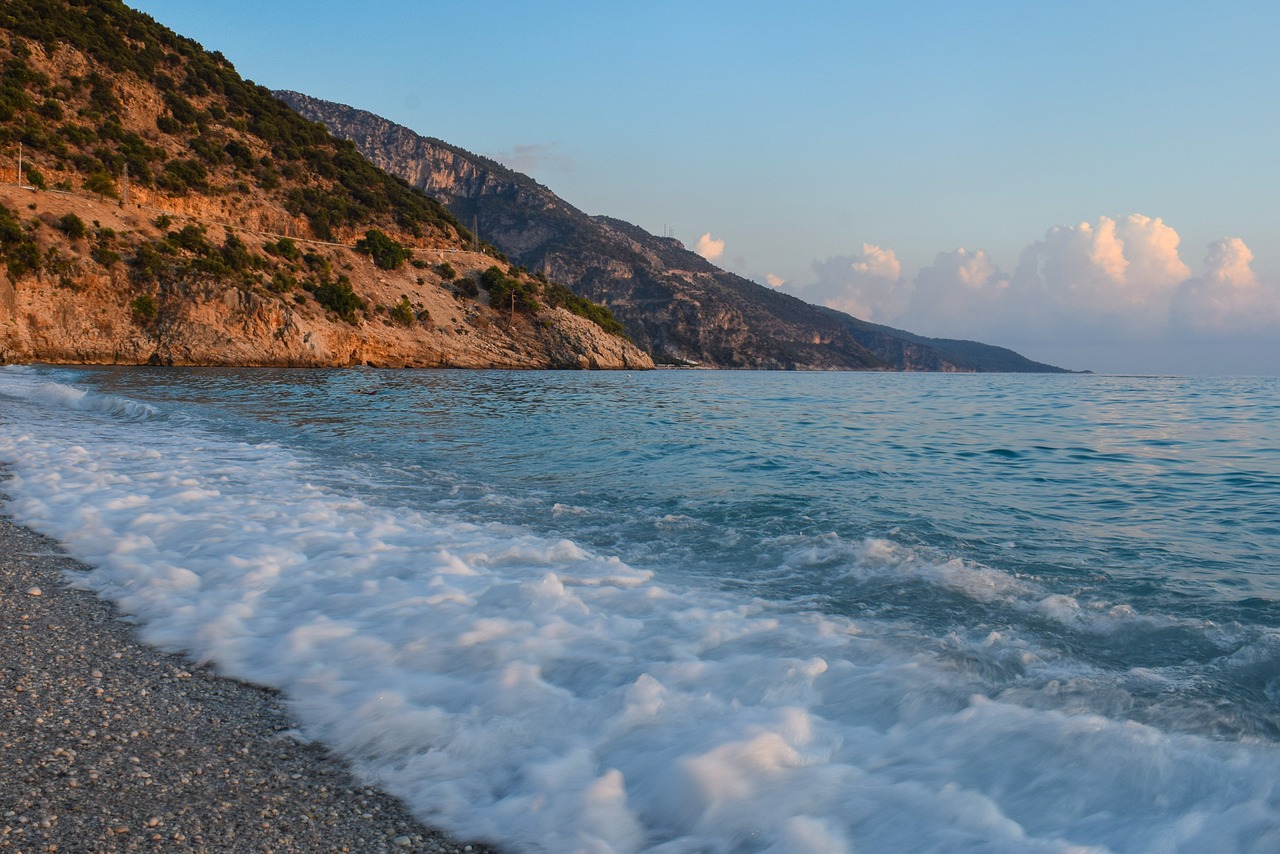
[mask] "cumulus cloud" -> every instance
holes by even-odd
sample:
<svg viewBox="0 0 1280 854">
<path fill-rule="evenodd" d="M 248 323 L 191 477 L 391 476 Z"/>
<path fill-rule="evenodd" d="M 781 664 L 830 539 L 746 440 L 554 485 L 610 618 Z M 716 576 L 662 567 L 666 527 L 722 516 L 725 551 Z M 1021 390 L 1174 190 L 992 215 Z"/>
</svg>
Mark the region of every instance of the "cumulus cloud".
<svg viewBox="0 0 1280 854">
<path fill-rule="evenodd" d="M 860 318 L 881 322 L 892 321 L 906 309 L 910 301 L 910 285 L 902 276 L 901 264 L 894 251 L 874 244 L 864 243 L 860 252 L 847 256 L 836 256 L 812 265 L 818 281 L 800 291 L 803 297 Z"/>
<path fill-rule="evenodd" d="M 1183 283 L 1176 294 L 1171 311 L 1171 322 L 1178 331 L 1197 336 L 1210 337 L 1255 334 L 1280 325 L 1280 289 L 1261 283 L 1252 269 L 1253 253 L 1241 238 L 1223 238 L 1210 244 L 1204 262 L 1205 271 L 1202 275 Z"/>
<path fill-rule="evenodd" d="M 1233 287 L 1250 287 L 1257 284 L 1256 277 L 1251 267 L 1254 255 L 1241 238 L 1224 238 L 1210 244 L 1205 262 L 1207 278 L 1213 283 Z"/>
<path fill-rule="evenodd" d="M 713 239 L 709 231 L 698 238 L 694 251 L 708 261 L 713 261 L 719 258 L 723 255 L 726 243 L 722 240 Z"/>
<path fill-rule="evenodd" d="M 1054 227 L 1024 251 L 1012 281 L 1014 308 L 1038 335 L 1060 332 L 1074 336 L 1097 334 L 1107 337 L 1124 332 L 1134 335 L 1150 335 L 1164 326 L 1172 294 L 1191 272 L 1178 256 L 1179 235 L 1160 220 L 1134 214 L 1118 222 L 1108 217 L 1100 217 L 1097 223 Z"/>
<path fill-rule="evenodd" d="M 1245 336 L 1264 345 L 1254 351 L 1268 354 L 1280 345 L 1280 282 L 1263 282 L 1252 268 L 1253 254 L 1240 238 L 1224 238 L 1209 245 L 1201 274 L 1195 276 L 1180 255 L 1181 238 L 1175 229 L 1160 219 L 1137 214 L 1121 218 L 1099 217 L 1096 222 L 1054 227 L 1024 249 L 1012 273 L 1004 272 L 985 251 L 961 248 L 940 254 L 908 280 L 893 249 L 863 243 L 860 252 L 813 262 L 815 281 L 805 288 L 788 287 L 799 296 L 872 321 L 889 323 L 930 336 L 970 338 L 1022 349 L 1074 354 L 1078 366 L 1118 370 L 1117 364 L 1090 363 L 1102 354 L 1129 352 L 1137 365 L 1144 353 L 1181 354 L 1179 365 L 1195 364 L 1202 344 L 1231 340 L 1236 350 Z"/>
<path fill-rule="evenodd" d="M 910 308 L 900 320 L 912 326 L 913 331 L 945 337 L 976 337 L 1003 320 L 1010 310 L 1006 302 L 1010 286 L 1009 277 L 999 269 L 985 251 L 959 248 L 950 252 L 939 252 L 933 263 L 916 274 Z"/>
<path fill-rule="evenodd" d="M 773 288 L 779 288 L 786 283 L 786 280 L 774 274 L 767 274 L 765 277 L 766 283 Z"/>
</svg>

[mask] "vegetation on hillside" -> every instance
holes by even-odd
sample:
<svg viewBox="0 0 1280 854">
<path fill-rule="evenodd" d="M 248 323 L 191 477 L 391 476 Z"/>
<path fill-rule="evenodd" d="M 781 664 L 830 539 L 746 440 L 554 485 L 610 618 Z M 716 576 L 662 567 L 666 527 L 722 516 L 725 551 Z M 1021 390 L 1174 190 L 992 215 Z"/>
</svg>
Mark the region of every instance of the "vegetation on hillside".
<svg viewBox="0 0 1280 854">
<path fill-rule="evenodd" d="M 351 325 L 382 311 L 390 323 L 409 327 L 427 315 L 405 297 L 392 306 L 370 306 L 335 265 L 351 270 L 347 248 L 317 246 L 315 240 L 350 240 L 382 270 L 430 269 L 409 244 L 422 237 L 438 248 L 475 244 L 472 235 L 437 201 L 371 165 L 351 143 L 333 138 L 323 125 L 305 120 L 267 90 L 241 78 L 227 60 L 115 0 L 6 0 L 0 9 L 0 152 L 12 158 L 22 145 L 22 180 L 32 187 L 95 195 L 124 205 L 129 193 L 145 187 L 152 205 L 185 197 L 170 210 L 222 210 L 230 220 L 247 208 L 305 218 L 313 238 L 261 237 L 184 216 L 161 214 L 150 221 L 154 229 L 112 231 L 75 213 L 26 215 L 0 205 L 0 260 L 14 285 L 28 276 L 73 288 L 88 275 L 122 288 L 133 321 L 141 325 L 164 322 L 191 289 L 227 285 L 284 301 L 307 302 L 308 297 Z M 607 311 L 521 270 L 498 271 L 481 283 L 442 261 L 433 267 L 441 283 L 460 299 L 475 299 L 483 283 L 491 306 L 502 313 L 535 313 L 544 305 L 563 306 L 616 334 L 622 330 Z"/>
<path fill-rule="evenodd" d="M 16 280 L 30 273 L 38 273 L 42 268 L 42 260 L 39 246 L 24 227 L 17 215 L 4 206 L 0 204 L 0 261 L 4 261 L 10 280 Z"/>
<path fill-rule="evenodd" d="M 243 79 L 220 53 L 208 51 L 115 0 L 9 0 L 0 7 L 0 27 L 13 35 L 0 43 L 0 144 L 20 142 L 49 171 L 77 176 L 80 188 L 118 199 L 124 175 L 133 186 L 153 187 L 170 194 L 243 194 L 257 190 L 276 196 L 290 213 L 306 218 L 317 238 L 332 239 L 338 231 L 386 222 L 416 238 L 430 233 L 469 242 L 471 234 L 440 204 L 373 166 L 348 142 L 337 140 L 320 124 L 307 121 L 260 86 Z M 126 116 L 120 81 L 128 76 L 162 93 L 163 109 L 155 118 L 154 129 L 137 127 L 136 116 Z M 33 44 L 52 56 L 63 46 L 82 52 L 98 65 L 87 74 L 55 79 L 40 70 L 33 56 Z"/>
<path fill-rule="evenodd" d="M 549 305 L 563 307 L 571 312 L 594 322 L 605 331 L 618 337 L 630 340 L 625 329 L 608 308 L 579 296 L 559 283 L 547 283 L 544 287 L 544 295 Z"/>
</svg>

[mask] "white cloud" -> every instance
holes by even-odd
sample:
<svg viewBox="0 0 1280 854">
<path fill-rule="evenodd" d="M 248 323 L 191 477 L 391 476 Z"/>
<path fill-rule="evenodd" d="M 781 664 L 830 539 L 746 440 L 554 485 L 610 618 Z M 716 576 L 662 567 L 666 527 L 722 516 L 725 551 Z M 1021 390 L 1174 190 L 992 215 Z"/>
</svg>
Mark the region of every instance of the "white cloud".
<svg viewBox="0 0 1280 854">
<path fill-rule="evenodd" d="M 1171 311 L 1171 324 L 1178 332 L 1197 337 L 1216 337 L 1224 335 L 1250 335 L 1280 327 L 1280 289 L 1262 284 L 1252 269 L 1253 253 L 1241 238 L 1223 238 L 1210 244 L 1205 259 L 1205 273 L 1201 276 L 1184 282 L 1176 293 Z"/>
<path fill-rule="evenodd" d="M 1005 273 L 984 250 L 957 249 L 939 253 L 933 262 L 908 279 L 893 250 L 865 243 L 859 252 L 812 263 L 816 281 L 800 289 L 790 284 L 787 289 L 810 301 L 930 336 L 968 338 L 1008 346 L 1053 361 L 1052 354 L 1072 354 L 1071 366 L 1108 370 L 1150 370 L 1159 362 L 1185 367 L 1209 364 L 1212 352 L 1221 354 L 1215 369 L 1275 373 L 1267 355 L 1280 349 L 1280 282 L 1262 281 L 1252 268 L 1253 254 L 1240 238 L 1224 238 L 1209 245 L 1203 273 L 1195 276 L 1180 255 L 1181 238 L 1175 229 L 1160 219 L 1136 214 L 1052 228 L 1022 251 L 1013 273 Z M 1246 340 L 1255 342 L 1256 362 L 1253 366 L 1235 360 Z"/>
<path fill-rule="evenodd" d="M 1241 287 L 1247 287 L 1257 284 L 1256 276 L 1250 266 L 1254 257 L 1252 252 L 1241 238 L 1224 238 L 1210 244 L 1205 261 L 1209 280 L 1222 285 Z"/>
<path fill-rule="evenodd" d="M 713 239 L 709 231 L 698 238 L 694 251 L 708 261 L 714 261 L 722 256 L 725 248 L 725 242 L 722 240 Z"/>
<path fill-rule="evenodd" d="M 1052 334 L 1111 336 L 1125 331 L 1132 335 L 1149 335 L 1163 327 L 1172 294 L 1191 272 L 1178 256 L 1178 233 L 1158 219 L 1133 214 L 1120 222 L 1101 216 L 1096 225 L 1056 226 L 1024 251 L 1012 281 L 1016 311 L 1037 335 Z"/>
<path fill-rule="evenodd" d="M 1134 214 L 1123 220 L 1119 227 L 1119 235 L 1124 244 L 1124 253 L 1128 263 L 1125 280 L 1129 287 L 1163 289 L 1186 279 L 1190 274 L 1190 269 L 1180 258 L 1178 252 L 1180 238 L 1176 231 L 1158 218 L 1151 218 Z"/>
<path fill-rule="evenodd" d="M 864 243 L 860 252 L 852 255 L 832 257 L 823 262 L 814 261 L 813 268 L 818 278 L 816 283 L 798 291 L 802 297 L 866 320 L 877 322 L 890 322 L 906 309 L 910 301 L 910 285 L 901 277 L 901 264 L 894 251 L 874 244 Z"/>
<path fill-rule="evenodd" d="M 861 254 L 854 257 L 851 266 L 856 275 L 887 280 L 895 280 L 901 276 L 901 264 L 892 249 L 884 249 L 873 244 L 863 243 Z"/>
<path fill-rule="evenodd" d="M 778 288 L 785 284 L 786 280 L 774 274 L 766 274 L 765 279 L 768 285 L 773 288 Z"/>
<path fill-rule="evenodd" d="M 939 253 L 931 266 L 921 269 L 916 276 L 910 309 L 899 319 L 913 331 L 928 335 L 965 338 L 978 337 L 1003 320 L 1010 310 L 1007 300 L 1010 278 L 999 269 L 985 251 L 960 249 Z"/>
</svg>

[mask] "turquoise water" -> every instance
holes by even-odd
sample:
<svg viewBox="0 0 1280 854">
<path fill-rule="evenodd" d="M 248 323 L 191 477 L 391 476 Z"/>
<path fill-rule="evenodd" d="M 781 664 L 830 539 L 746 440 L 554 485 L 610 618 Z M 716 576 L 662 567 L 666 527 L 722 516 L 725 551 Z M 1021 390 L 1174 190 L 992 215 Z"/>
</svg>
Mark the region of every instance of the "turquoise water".
<svg viewBox="0 0 1280 854">
<path fill-rule="evenodd" d="M 0 373 L 0 456 L 14 467 L 12 512 L 102 570 L 90 584 L 140 614 L 157 643 L 217 659 L 231 673 L 282 686 L 314 734 L 333 743 L 430 819 L 522 849 L 615 851 L 1188 850 L 1280 849 L 1280 383 L 1276 379 L 688 372 L 574 373 L 8 369 Z M 381 669 L 381 680 L 356 691 L 353 675 Z M 475 746 L 495 737 L 501 757 Z"/>
</svg>

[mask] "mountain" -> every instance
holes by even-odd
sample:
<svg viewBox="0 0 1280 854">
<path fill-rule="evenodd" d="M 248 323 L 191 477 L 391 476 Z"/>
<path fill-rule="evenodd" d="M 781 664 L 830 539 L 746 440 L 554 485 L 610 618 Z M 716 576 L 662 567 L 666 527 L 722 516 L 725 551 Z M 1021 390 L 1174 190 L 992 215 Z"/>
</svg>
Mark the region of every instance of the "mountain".
<svg viewBox="0 0 1280 854">
<path fill-rule="evenodd" d="M 440 200 L 463 224 L 475 224 L 477 232 L 517 263 L 570 286 L 575 292 L 606 305 L 637 343 L 653 352 L 655 361 L 735 368 L 1057 372 L 1063 370 L 1029 360 L 1011 351 L 974 342 L 930 338 L 859 320 L 765 287 L 718 268 L 671 238 L 657 237 L 636 226 L 612 218 L 585 214 L 527 176 L 437 139 L 425 137 L 371 113 L 287 90 L 275 94 L 303 115 L 324 124 L 336 136 L 349 140 L 375 164 Z"/>
<path fill-rule="evenodd" d="M 623 338 L 611 315 L 561 287 L 507 267 L 439 202 L 369 163 L 352 145 L 296 113 L 263 88 L 243 79 L 226 59 L 115 0 L 8 0 L 0 6 L 0 261 L 0 361 L 238 365 L 348 365 L 506 367 L 652 367 L 649 357 Z"/>
</svg>

